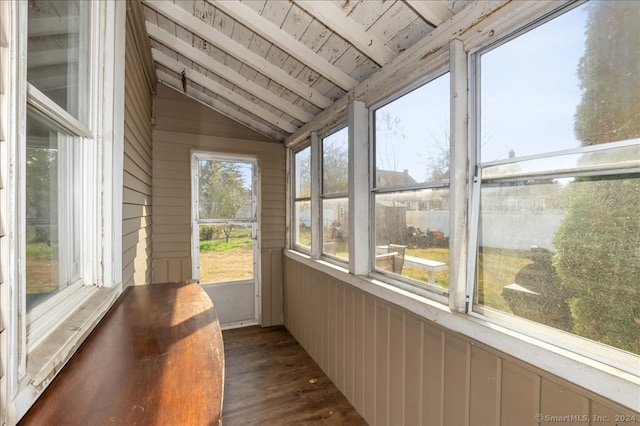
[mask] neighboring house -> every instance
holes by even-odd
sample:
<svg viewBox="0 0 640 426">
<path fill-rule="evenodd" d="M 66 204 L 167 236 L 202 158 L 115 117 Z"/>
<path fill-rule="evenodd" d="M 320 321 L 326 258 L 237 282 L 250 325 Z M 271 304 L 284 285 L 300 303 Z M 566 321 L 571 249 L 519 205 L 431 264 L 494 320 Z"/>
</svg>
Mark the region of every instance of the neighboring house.
<svg viewBox="0 0 640 426">
<path fill-rule="evenodd" d="M 473 261 L 478 235 L 492 230 L 477 228 L 480 181 L 474 181 L 470 118 L 477 111 L 475 74 L 468 75 L 472 60 L 499 40 L 573 6 L 572 2 L 457 1 L 277 2 L 108 0 L 55 2 L 18 0 L 0 3 L 0 425 L 13 425 L 21 418 L 126 287 L 194 278 L 191 155 L 196 151 L 255 158 L 259 173 L 256 249 L 259 257 L 256 285 L 260 294 L 257 322 L 263 326 L 284 324 L 370 424 L 531 424 L 589 418 L 640 419 L 638 354 L 535 325 L 477 304 Z M 403 172 L 376 170 L 376 182 L 369 182 L 374 165 L 369 111 L 447 73 L 451 82 L 450 102 L 440 108 L 452 112 L 450 135 L 454 146 L 451 183 L 438 183 L 433 199 L 413 199 L 410 190 L 433 188 Z M 449 288 L 433 291 L 371 272 L 373 227 L 370 201 L 386 194 L 383 185 L 405 193 L 402 210 L 445 210 L 450 228 L 442 232 L 450 239 Z M 351 133 L 349 194 L 342 194 L 347 211 L 336 210 L 348 231 L 350 262 L 323 258 L 316 217 L 322 210 L 318 140 L 346 125 Z M 637 134 L 611 145 L 613 150 L 628 150 L 629 165 L 603 164 L 595 175 L 638 180 Z M 298 200 L 291 180 L 294 157 L 311 145 L 311 196 Z M 531 199 L 508 193 L 509 201 L 491 201 L 494 210 L 549 209 L 540 193 Z M 313 228 L 309 247 L 292 238 L 290 226 L 296 203 L 310 202 L 311 207 L 297 221 Z M 48 264 L 44 301 L 28 306 L 41 259 Z M 541 52 L 530 53 L 540 71 L 554 67 Z M 54 243 L 42 233 L 57 221 Z M 591 166 L 580 166 L 577 175 L 590 175 Z M 40 170 L 43 184 L 29 180 Z M 495 165 L 478 161 L 478 167 L 487 170 Z M 31 168 L 38 155 L 49 158 Z M 44 186 L 46 196 L 30 191 Z M 28 204 L 49 199 L 45 207 Z M 552 166 L 539 172 L 554 175 Z M 518 185 L 503 188 L 518 193 Z"/>
</svg>

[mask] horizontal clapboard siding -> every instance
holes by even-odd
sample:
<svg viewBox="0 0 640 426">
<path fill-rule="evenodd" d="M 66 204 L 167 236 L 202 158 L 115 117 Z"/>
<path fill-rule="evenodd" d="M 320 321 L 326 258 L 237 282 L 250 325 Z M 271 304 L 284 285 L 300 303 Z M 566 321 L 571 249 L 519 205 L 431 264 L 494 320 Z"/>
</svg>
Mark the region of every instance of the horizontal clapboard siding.
<svg viewBox="0 0 640 426">
<path fill-rule="evenodd" d="M 262 295 L 262 325 L 282 324 L 282 249 L 285 243 L 285 150 L 282 145 L 243 126 L 174 90 L 160 84 L 154 102 L 153 154 L 153 180 L 153 282 L 187 280 L 192 278 L 191 239 L 191 197 L 190 154 L 194 150 L 228 154 L 257 156 L 260 175 L 260 255 Z"/>
<path fill-rule="evenodd" d="M 628 424 L 638 424 L 638 414 L 581 388 L 474 340 L 454 333 L 435 323 L 387 302 L 285 255 L 284 267 L 285 326 L 314 359 L 370 425 L 536 425 L 536 415 L 561 416 L 574 415 L 578 418 L 609 418 L 611 422 L 602 424 L 615 424 L 616 417 L 627 414 L 637 420 Z"/>
<path fill-rule="evenodd" d="M 148 284 L 152 280 L 152 141 L 151 124 L 153 87 L 149 83 L 148 70 L 145 70 L 144 53 L 140 49 L 141 42 L 136 37 L 136 16 L 133 3 L 127 15 L 125 86 L 125 114 L 124 143 L 122 248 L 123 286 Z"/>
</svg>

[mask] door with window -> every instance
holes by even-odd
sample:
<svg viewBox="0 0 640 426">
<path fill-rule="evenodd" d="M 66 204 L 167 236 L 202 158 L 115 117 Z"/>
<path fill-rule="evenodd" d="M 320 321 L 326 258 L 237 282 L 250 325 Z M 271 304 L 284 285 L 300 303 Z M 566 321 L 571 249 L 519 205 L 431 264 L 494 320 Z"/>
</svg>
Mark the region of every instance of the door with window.
<svg viewBox="0 0 640 426">
<path fill-rule="evenodd" d="M 192 188 L 193 196 L 192 219 L 192 242 L 193 276 L 199 279 L 200 283 L 212 299 L 223 329 L 257 324 L 259 316 L 259 292 L 257 266 L 257 162 L 255 157 L 229 156 L 195 151 L 192 155 Z"/>
</svg>

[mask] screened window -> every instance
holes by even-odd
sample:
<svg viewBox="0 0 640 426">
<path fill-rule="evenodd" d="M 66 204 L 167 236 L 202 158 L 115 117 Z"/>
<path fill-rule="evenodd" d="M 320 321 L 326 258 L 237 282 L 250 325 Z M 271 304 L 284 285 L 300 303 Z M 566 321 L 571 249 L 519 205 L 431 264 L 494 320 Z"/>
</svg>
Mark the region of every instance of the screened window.
<svg viewBox="0 0 640 426">
<path fill-rule="evenodd" d="M 91 2 L 79 1 L 62 1 L 42 2 L 30 1 L 28 9 L 27 75 L 28 86 L 25 161 L 25 206 L 26 220 L 25 262 L 26 268 L 25 277 L 27 310 L 30 310 L 60 291 L 82 281 L 82 242 L 87 236 L 83 234 L 83 214 L 90 205 L 87 191 L 83 190 L 82 182 L 90 182 L 88 171 L 96 168 L 85 167 L 91 149 L 83 141 L 89 134 L 89 102 L 90 16 Z"/>
<path fill-rule="evenodd" d="M 307 147 L 299 151 L 294 154 L 294 194 L 293 235 L 294 245 L 302 247 L 307 250 L 311 250 L 311 240 L 312 236 L 311 221 L 311 148 Z"/>
<path fill-rule="evenodd" d="M 374 217 L 375 269 L 386 274 L 398 276 L 420 286 L 428 285 L 442 289 L 448 288 L 449 238 L 449 73 L 447 73 L 374 111 L 375 164 L 373 197 L 375 209 Z"/>
<path fill-rule="evenodd" d="M 640 209 L 640 113 L 638 71 L 640 67 L 640 2 L 597 1 L 582 5 L 479 56 L 481 128 L 480 155 L 479 217 L 475 309 L 489 315 L 499 312 L 520 317 L 634 353 L 640 353 Z"/>
<path fill-rule="evenodd" d="M 322 189 L 321 194 L 323 233 L 322 239 L 323 243 L 322 253 L 343 260 L 348 260 L 349 256 L 348 249 L 348 239 L 349 235 L 348 224 L 349 220 L 348 197 L 348 129 L 346 127 L 322 139 Z"/>
<path fill-rule="evenodd" d="M 74 194 L 81 194 L 78 165 L 81 148 L 80 138 L 72 135 L 60 128 L 56 124 L 40 116 L 29 107 L 27 121 L 26 154 L 26 301 L 28 310 L 50 296 L 67 287 L 80 279 L 79 266 L 81 262 L 80 244 L 81 203 Z"/>
</svg>

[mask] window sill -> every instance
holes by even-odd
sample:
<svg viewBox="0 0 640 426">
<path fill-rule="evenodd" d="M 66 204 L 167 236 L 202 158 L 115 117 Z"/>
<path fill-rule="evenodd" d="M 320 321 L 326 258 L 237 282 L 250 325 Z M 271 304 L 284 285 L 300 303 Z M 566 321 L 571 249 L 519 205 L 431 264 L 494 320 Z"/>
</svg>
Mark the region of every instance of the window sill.
<svg viewBox="0 0 640 426">
<path fill-rule="evenodd" d="M 285 256 L 378 298 L 401 307 L 425 319 L 436 323 L 452 331 L 482 343 L 508 355 L 584 388 L 596 394 L 609 399 L 635 411 L 640 411 L 640 405 L 637 397 L 640 384 L 640 377 L 587 357 L 559 347 L 492 322 L 484 318 L 451 311 L 445 302 L 441 303 L 426 297 L 368 276 L 354 276 L 345 269 L 321 260 L 313 260 L 309 256 L 290 250 L 285 250 Z"/>
<path fill-rule="evenodd" d="M 20 381 L 17 395 L 14 400 L 16 418 L 22 417 L 39 396 L 65 365 L 88 336 L 113 304 L 120 293 L 119 287 L 109 288 L 101 288 L 93 287 L 91 294 L 59 327 L 48 336 L 32 351 L 28 354 L 26 372 Z"/>
</svg>

